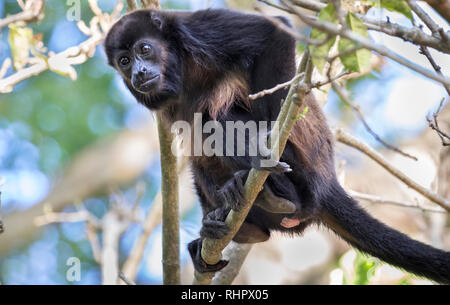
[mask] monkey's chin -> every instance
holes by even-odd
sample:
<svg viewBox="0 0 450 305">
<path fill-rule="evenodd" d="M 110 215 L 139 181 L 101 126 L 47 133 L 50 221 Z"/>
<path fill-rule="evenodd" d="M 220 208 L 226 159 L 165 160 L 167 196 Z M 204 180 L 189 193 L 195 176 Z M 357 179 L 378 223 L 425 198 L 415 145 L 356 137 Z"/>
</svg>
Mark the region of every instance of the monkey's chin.
<svg viewBox="0 0 450 305">
<path fill-rule="evenodd" d="M 156 76 L 148 80 L 141 84 L 137 85 L 133 85 L 133 88 L 137 91 L 142 94 L 151 94 L 157 90 L 158 90 L 159 85 L 160 81 L 160 75 L 156 75 Z"/>
</svg>

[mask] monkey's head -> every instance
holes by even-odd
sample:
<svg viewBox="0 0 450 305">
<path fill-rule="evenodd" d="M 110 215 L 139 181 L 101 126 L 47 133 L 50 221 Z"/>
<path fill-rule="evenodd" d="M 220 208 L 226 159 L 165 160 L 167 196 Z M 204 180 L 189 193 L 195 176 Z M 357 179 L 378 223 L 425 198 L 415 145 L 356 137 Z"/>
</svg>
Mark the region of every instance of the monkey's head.
<svg viewBox="0 0 450 305">
<path fill-rule="evenodd" d="M 180 93 L 182 72 L 180 60 L 175 47 L 166 34 L 168 20 L 163 13 L 149 10 L 139 10 L 126 15 L 113 25 L 106 37 L 104 45 L 108 59 L 108 63 L 120 73 L 125 83 L 137 100 L 152 110 L 161 109 L 177 99 Z"/>
</svg>

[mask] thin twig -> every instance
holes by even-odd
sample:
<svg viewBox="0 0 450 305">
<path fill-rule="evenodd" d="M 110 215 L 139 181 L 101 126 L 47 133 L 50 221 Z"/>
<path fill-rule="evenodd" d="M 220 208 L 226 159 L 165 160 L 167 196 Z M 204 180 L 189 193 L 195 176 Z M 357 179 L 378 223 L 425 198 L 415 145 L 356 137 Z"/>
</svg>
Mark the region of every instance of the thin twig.
<svg viewBox="0 0 450 305">
<path fill-rule="evenodd" d="M 100 265 L 102 264 L 101 249 L 100 242 L 98 236 L 97 231 L 99 228 L 93 225 L 88 221 L 86 224 L 86 235 L 89 242 L 91 246 L 92 251 L 94 260 Z"/>
<path fill-rule="evenodd" d="M 335 139 L 340 142 L 349 146 L 353 147 L 357 149 L 368 156 L 405 184 L 424 196 L 433 202 L 434 202 L 446 210 L 450 212 L 450 200 L 442 197 L 417 183 L 410 178 L 405 174 L 396 168 L 385 159 L 382 155 L 377 152 L 367 144 L 357 139 L 343 130 L 339 128 L 334 130 Z"/>
<path fill-rule="evenodd" d="M 414 12 L 425 24 L 430 30 L 434 36 L 440 36 L 444 40 L 448 40 L 449 36 L 442 31 L 442 30 L 436 22 L 418 5 L 415 0 L 407 0 L 408 3 L 411 8 Z"/>
<path fill-rule="evenodd" d="M 428 60 L 432 66 L 433 68 L 438 74 L 443 75 L 441 69 L 441 67 L 439 66 L 431 55 L 427 47 L 422 45 L 420 47 L 420 53 L 424 55 Z M 444 85 L 444 87 L 446 90 L 448 95 L 450 96 L 450 86 L 448 85 Z"/>
<path fill-rule="evenodd" d="M 351 190 L 348 191 L 348 192 L 350 196 L 351 196 L 357 199 L 369 201 L 369 202 L 374 203 L 389 204 L 403 207 L 420 209 L 420 210 L 424 212 L 443 213 L 447 214 L 447 211 L 439 207 L 428 207 L 415 203 L 408 202 L 389 199 L 385 199 L 381 197 L 369 194 L 366 194 L 358 192 Z"/>
<path fill-rule="evenodd" d="M 431 128 L 436 131 L 436 132 L 440 138 L 443 146 L 450 146 L 450 134 L 444 132 L 440 129 L 437 118 L 444 105 L 444 99 L 442 99 L 438 108 L 433 114 L 432 118 L 428 117 L 426 118 L 430 128 Z"/>
<path fill-rule="evenodd" d="M 283 89 L 291 85 L 295 82 L 299 80 L 300 78 L 304 76 L 304 73 L 300 73 L 300 74 L 295 75 L 291 80 L 281 84 L 279 84 L 274 87 L 270 89 L 266 89 L 254 94 L 252 94 L 248 96 L 249 100 L 255 100 L 269 94 L 272 94 L 279 90 Z"/>
<path fill-rule="evenodd" d="M 335 82 L 333 81 L 332 86 L 335 91 L 341 99 L 343 101 L 349 106 L 351 107 L 358 117 L 363 124 L 367 131 L 379 142 L 387 148 L 404 156 L 416 161 L 418 160 L 417 157 L 402 151 L 397 147 L 389 143 L 384 140 L 375 132 L 374 132 L 365 119 L 363 114 L 359 106 L 355 105 L 353 101 L 350 98 L 347 92 L 342 88 Z"/>
<path fill-rule="evenodd" d="M 348 71 L 342 71 L 342 72 L 333 77 L 329 77 L 328 79 L 321 81 L 319 81 L 312 83 L 311 88 L 319 88 L 323 86 L 334 82 L 345 76 L 350 74 L 352 72 Z M 328 76 L 328 73 L 327 74 Z"/>
<path fill-rule="evenodd" d="M 259 8 L 255 6 L 254 9 L 261 14 L 262 18 L 263 17 L 269 21 L 282 31 L 288 34 L 298 41 L 305 42 L 311 45 L 318 46 L 320 46 L 328 42 L 331 38 L 331 36 L 327 37 L 323 40 L 319 40 L 313 39 L 300 33 L 299 33 L 292 28 L 283 23 L 282 21 L 274 17 L 270 16 L 266 14 Z"/>
</svg>

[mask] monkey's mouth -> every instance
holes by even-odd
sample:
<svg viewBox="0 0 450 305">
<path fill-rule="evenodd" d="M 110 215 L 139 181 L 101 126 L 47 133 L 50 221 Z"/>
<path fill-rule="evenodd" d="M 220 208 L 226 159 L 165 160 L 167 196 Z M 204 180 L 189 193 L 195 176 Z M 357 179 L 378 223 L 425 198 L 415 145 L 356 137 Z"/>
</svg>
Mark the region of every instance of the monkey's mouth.
<svg viewBox="0 0 450 305">
<path fill-rule="evenodd" d="M 154 89 L 158 83 L 159 82 L 160 74 L 156 74 L 151 76 L 150 77 L 150 78 L 139 84 L 134 85 L 135 89 L 140 92 L 143 93 L 147 93 Z"/>
</svg>

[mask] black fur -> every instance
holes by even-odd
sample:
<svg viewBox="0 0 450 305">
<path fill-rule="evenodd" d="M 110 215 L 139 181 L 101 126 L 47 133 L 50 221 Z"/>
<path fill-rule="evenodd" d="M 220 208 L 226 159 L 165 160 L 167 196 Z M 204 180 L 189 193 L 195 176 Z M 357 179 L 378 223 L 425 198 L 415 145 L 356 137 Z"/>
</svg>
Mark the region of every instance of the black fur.
<svg viewBox="0 0 450 305">
<path fill-rule="evenodd" d="M 280 102 L 285 96 L 288 90 L 281 90 L 250 103 L 245 96 L 290 80 L 295 75 L 295 41 L 263 17 L 226 10 L 206 10 L 189 13 L 159 12 L 142 10 L 126 15 L 113 26 L 106 39 L 105 48 L 110 64 L 121 72 L 125 82 L 138 101 L 152 110 L 161 111 L 168 125 L 181 118 L 192 123 L 194 112 L 202 112 L 204 121 L 214 119 L 223 125 L 228 121 L 274 121 L 280 109 Z M 258 197 L 259 203 L 252 208 L 243 226 L 234 239 L 239 242 L 255 242 L 267 240 L 271 230 L 300 234 L 309 224 L 324 223 L 358 249 L 376 256 L 392 264 L 442 283 L 450 283 L 450 254 L 415 241 L 375 220 L 360 208 L 354 200 L 347 195 L 337 182 L 334 166 L 333 139 L 320 108 L 309 94 L 305 101 L 309 109 L 306 119 L 299 120 L 292 133 L 281 159 L 292 167 L 291 173 L 282 164 L 278 166 L 286 174 L 271 173 L 264 187 L 271 195 Z M 199 156 L 190 158 L 196 188 L 202 205 L 204 217 L 201 237 L 190 244 L 189 249 L 196 269 L 201 272 L 215 271 L 224 267 L 226 263 L 222 261 L 213 267 L 208 265 L 200 258 L 201 240 L 206 237 L 218 239 L 229 231 L 223 220 L 230 208 L 239 209 L 243 202 L 243 185 L 250 169 L 255 166 L 255 160 L 247 156 Z M 155 81 L 151 90 L 136 90 L 130 70 L 125 71 L 118 66 L 117 57 L 122 51 L 130 55 L 131 60 L 137 60 L 133 52 L 137 44 L 148 38 L 163 55 L 140 63 L 161 74 L 159 81 Z M 269 213 L 264 198 L 286 198 L 297 208 L 294 213 Z M 227 93 L 229 83 L 236 92 L 230 105 L 214 98 L 219 91 Z M 302 222 L 294 228 L 286 228 L 280 224 L 285 217 L 298 219 Z"/>
</svg>

